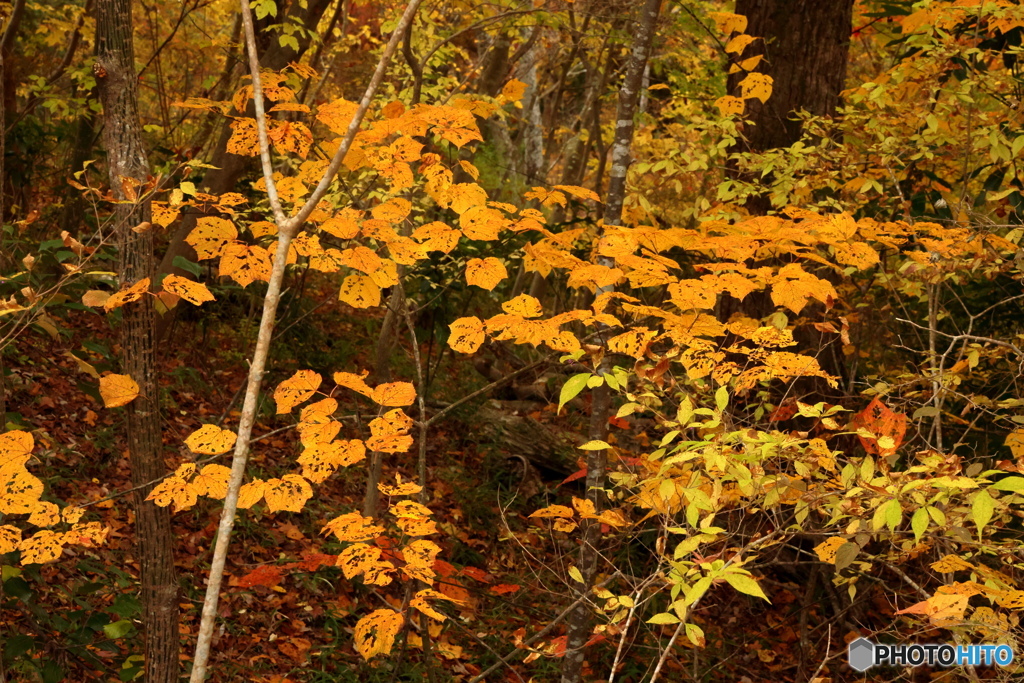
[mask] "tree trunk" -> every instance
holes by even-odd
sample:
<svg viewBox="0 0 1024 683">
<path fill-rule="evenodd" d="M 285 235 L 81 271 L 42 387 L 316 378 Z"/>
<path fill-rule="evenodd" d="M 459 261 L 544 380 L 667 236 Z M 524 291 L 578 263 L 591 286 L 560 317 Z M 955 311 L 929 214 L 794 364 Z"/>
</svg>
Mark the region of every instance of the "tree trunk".
<svg viewBox="0 0 1024 683">
<path fill-rule="evenodd" d="M 636 113 L 644 71 L 650 54 L 662 0 L 645 0 L 634 35 L 634 40 L 618 102 L 608 190 L 606 195 L 604 220 L 606 225 L 618 225 L 621 221 Z M 584 648 L 591 634 L 592 610 L 587 600 L 581 600 L 567 619 L 567 639 L 561 677 L 562 683 L 580 683 L 585 654 Z M 595 520 L 589 519 L 581 522 L 582 541 L 580 551 L 579 567 L 584 581 L 576 587 L 576 599 L 582 598 L 591 590 L 598 567 L 600 532 L 601 524 Z M 586 496 L 599 512 L 604 505 L 603 494 L 607 462 L 604 450 L 587 451 Z M 593 389 L 589 437 L 592 441 L 607 439 L 611 400 L 607 384 Z M 602 374 L 612 368 L 607 353 L 599 365 Z M 599 263 L 610 267 L 611 259 L 602 256 Z M 595 294 L 599 295 L 613 288 L 599 288 Z"/>
<path fill-rule="evenodd" d="M 759 54 L 764 56 L 756 70 L 773 77 L 772 92 L 765 104 L 756 99 L 748 100 L 745 116 L 754 124 L 743 129 L 743 151 L 760 152 L 791 145 L 801 137 L 801 123 L 793 118 L 794 111 L 805 110 L 813 115 L 828 116 L 834 115 L 844 85 L 852 25 L 853 0 L 737 0 L 735 12 L 748 18 L 746 33 L 757 38 L 733 61 L 741 61 Z M 771 206 L 766 195 L 749 199 L 745 207 L 753 214 L 764 215 Z M 728 76 L 728 92 L 735 94 L 746 73 L 741 71 Z"/>
<path fill-rule="evenodd" d="M 793 145 L 802 135 L 801 123 L 793 115 L 802 110 L 817 116 L 835 115 L 845 81 L 852 26 L 853 0 L 737 0 L 735 13 L 748 17 L 747 34 L 758 38 L 740 55 L 733 56 L 734 63 L 760 54 L 764 57 L 755 70 L 773 77 L 772 92 L 765 104 L 756 99 L 747 100 L 746 116 L 754 125 L 745 127 L 737 150 L 758 153 Z M 833 375 L 845 376 L 844 360 L 830 348 L 824 334 L 806 326 L 797 330 L 796 337 L 802 351 L 816 355 L 823 369 Z M 760 320 L 775 308 L 767 292 L 754 292 L 741 302 L 726 296 L 719 311 L 724 321 L 737 311 Z M 742 174 L 730 161 L 729 174 L 748 183 L 760 184 L 765 190 L 746 199 L 745 207 L 751 215 L 765 215 L 772 209 L 769 193 L 773 175 L 762 176 L 756 169 L 750 174 Z M 838 394 L 819 378 L 807 378 L 793 386 L 805 401 L 837 400 Z M 746 72 L 740 71 L 728 76 L 728 91 L 736 95 Z M 833 274 L 828 270 L 818 275 L 828 278 Z"/>
<path fill-rule="evenodd" d="M 94 70 L 98 77 L 104 120 L 104 145 L 107 151 L 109 180 L 117 199 L 133 196 L 124 188 L 134 182 L 141 186 L 148 177 L 147 155 L 143 146 L 137 104 L 137 84 L 132 37 L 131 0 L 99 0 L 97 7 L 97 61 Z M 140 567 L 145 636 L 146 680 L 150 683 L 172 683 L 178 680 L 179 635 L 170 510 L 146 501 L 148 486 L 135 491 L 136 525 L 136 550 Z M 158 387 L 154 367 L 154 315 L 151 296 L 147 296 L 122 308 L 121 338 L 123 370 L 139 384 L 140 396 L 125 408 L 132 484 L 139 487 L 167 473 L 163 459 Z M 134 232 L 131 228 L 149 219 L 150 209 L 148 198 L 129 204 L 118 204 L 114 214 L 120 254 L 119 277 L 122 287 L 154 275 L 153 231 Z"/>
</svg>

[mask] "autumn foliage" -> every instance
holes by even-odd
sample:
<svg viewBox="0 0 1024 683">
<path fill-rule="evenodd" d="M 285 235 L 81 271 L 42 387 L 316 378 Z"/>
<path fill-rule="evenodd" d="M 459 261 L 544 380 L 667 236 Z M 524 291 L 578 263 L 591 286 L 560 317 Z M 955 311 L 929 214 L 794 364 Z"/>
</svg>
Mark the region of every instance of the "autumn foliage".
<svg viewBox="0 0 1024 683">
<path fill-rule="evenodd" d="M 686 670 L 709 680 L 855 680 L 835 654 L 854 639 L 1017 642 L 1024 589 L 1017 553 L 1024 479 L 1022 270 L 1024 129 L 1015 102 L 1024 10 L 1013 2 L 855 3 L 842 103 L 826 116 L 793 108 L 796 143 L 763 149 L 746 143 L 768 104 L 794 95 L 777 75 L 784 64 L 754 13 L 717 1 L 648 7 L 552 0 L 518 8 L 260 1 L 146 9 L 156 40 L 138 83 L 153 176 L 111 188 L 91 169 L 90 117 L 75 113 L 100 75 L 69 58 L 48 81 L 39 63 L 17 59 L 9 97 L 0 287 L 0 548 L 4 566 L 0 626 L 17 638 L 0 659 L 0 669 L 46 680 L 139 679 L 147 664 L 139 641 L 135 503 L 171 510 L 178 558 L 194 585 L 181 585 L 179 627 L 193 675 L 218 680 L 393 680 L 425 673 L 430 680 L 680 680 Z M 163 476 L 140 485 L 128 478 L 122 424 L 134 410 L 161 413 Z M 80 120 L 86 155 L 75 169 L 48 158 L 54 180 L 29 188 L 29 128 L 67 131 Z M 159 314 L 150 339 L 159 374 L 152 391 L 110 351 L 124 339 L 125 313 L 143 301 Z M 90 6 L 17 3 L 6 16 L 13 29 L 26 5 L 37 30 L 18 39 L 43 55 L 48 27 L 83 39 Z M 170 257 L 151 277 L 114 278 L 128 232 L 151 234 Z M 87 653 L 59 663 L 42 643 L 54 631 Z M 93 603 L 54 585 L 116 584 Z M 146 206 L 147 221 L 115 227 L 117 208 Z M 625 104 L 630 66 L 645 79 L 631 111 Z M 656 28 L 650 55 L 634 43 L 645 20 Z M 70 603 L 82 612 L 51 624 L 42 615 Z"/>
</svg>

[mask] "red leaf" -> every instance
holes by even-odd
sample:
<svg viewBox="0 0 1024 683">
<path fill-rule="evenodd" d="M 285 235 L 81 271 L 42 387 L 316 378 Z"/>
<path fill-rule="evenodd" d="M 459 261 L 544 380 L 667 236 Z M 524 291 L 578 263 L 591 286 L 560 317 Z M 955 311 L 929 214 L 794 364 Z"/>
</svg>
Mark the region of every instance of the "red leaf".
<svg viewBox="0 0 1024 683">
<path fill-rule="evenodd" d="M 520 590 L 521 586 L 517 584 L 500 584 L 492 586 L 489 590 L 492 594 L 501 595 L 518 592 Z"/>
<path fill-rule="evenodd" d="M 261 565 L 238 580 L 238 586 L 244 588 L 250 588 L 258 585 L 271 588 L 279 584 L 283 576 L 280 566 L 275 565 Z"/>
<path fill-rule="evenodd" d="M 858 437 L 863 448 L 871 455 L 890 455 L 901 445 L 907 428 L 907 415 L 892 411 L 876 397 L 863 411 L 854 415 L 851 421 L 851 426 L 855 429 L 864 428 L 871 432 L 879 437 L 888 436 L 894 440 L 894 447 L 887 449 L 880 449 L 877 438 Z"/>
<path fill-rule="evenodd" d="M 487 572 L 475 567 L 465 567 L 461 570 L 463 575 L 484 583 L 491 583 L 492 577 Z"/>
<path fill-rule="evenodd" d="M 572 474 L 564 480 L 559 484 L 561 485 L 583 478 L 587 475 L 587 470 L 588 469 L 584 468 Z"/>
</svg>

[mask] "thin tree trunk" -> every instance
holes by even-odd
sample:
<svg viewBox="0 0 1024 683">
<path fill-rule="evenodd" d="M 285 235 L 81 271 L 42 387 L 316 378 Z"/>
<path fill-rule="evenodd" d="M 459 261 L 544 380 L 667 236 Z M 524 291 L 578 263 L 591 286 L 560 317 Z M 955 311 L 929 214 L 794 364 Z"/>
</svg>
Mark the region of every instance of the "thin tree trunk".
<svg viewBox="0 0 1024 683">
<path fill-rule="evenodd" d="M 137 553 L 140 565 L 146 653 L 146 680 L 152 683 L 175 683 L 178 679 L 179 632 L 170 511 L 145 500 L 150 488 L 143 485 L 167 474 L 163 459 L 158 387 L 154 367 L 154 315 L 151 296 L 122 308 L 121 342 L 123 370 L 139 384 L 140 396 L 126 407 L 128 442 L 132 484 L 143 487 L 135 491 Z M 130 196 L 124 189 L 130 183 L 144 184 L 148 176 L 147 154 L 142 142 L 137 103 L 137 82 L 134 59 L 131 0 L 100 0 L 97 7 L 97 72 L 104 117 L 104 144 L 107 151 L 109 180 L 116 197 L 124 199 Z M 153 234 L 148 229 L 137 233 L 131 228 L 149 219 L 149 200 L 142 198 L 137 203 L 118 204 L 114 214 L 120 250 L 119 279 L 124 286 L 154 275 Z"/>
<path fill-rule="evenodd" d="M 260 64 L 249 0 L 240 0 L 240 8 L 245 34 L 245 42 L 253 88 L 253 98 L 259 139 L 260 159 L 269 201 L 279 233 L 278 244 L 264 302 L 256 346 L 253 352 L 231 465 L 231 470 L 212 557 L 209 579 L 204 599 L 190 683 L 201 683 L 205 680 L 218 610 L 219 598 L 240 491 L 242 485 L 263 377 L 272 340 L 290 243 L 329 188 L 351 146 L 381 82 L 387 67 L 400 39 L 419 8 L 420 0 L 410 0 L 379 60 L 375 70 L 343 139 L 323 176 L 302 207 L 290 218 L 283 212 L 273 175 L 260 77 Z"/>
<path fill-rule="evenodd" d="M 605 200 L 604 221 L 606 225 L 618 225 L 621 220 L 634 126 L 643 74 L 648 60 L 660 10 L 661 0 L 646 0 L 643 5 L 618 102 L 608 191 Z M 589 593 L 598 567 L 601 524 L 595 520 L 581 520 L 582 540 L 579 565 L 584 581 L 576 589 L 575 597 L 579 602 L 567 620 L 566 652 L 562 669 L 562 683 L 580 683 L 585 656 L 584 648 L 591 634 L 592 611 L 588 601 L 581 599 Z M 587 498 L 592 501 L 598 512 L 604 505 L 603 494 L 607 462 L 605 450 L 587 451 Z M 590 440 L 603 440 L 607 438 L 611 399 L 607 384 L 593 390 L 589 436 Z M 598 369 L 603 374 L 612 368 L 606 354 Z M 602 256 L 601 265 L 612 266 L 611 259 Z M 611 291 L 612 287 L 598 288 L 596 295 Z"/>
</svg>

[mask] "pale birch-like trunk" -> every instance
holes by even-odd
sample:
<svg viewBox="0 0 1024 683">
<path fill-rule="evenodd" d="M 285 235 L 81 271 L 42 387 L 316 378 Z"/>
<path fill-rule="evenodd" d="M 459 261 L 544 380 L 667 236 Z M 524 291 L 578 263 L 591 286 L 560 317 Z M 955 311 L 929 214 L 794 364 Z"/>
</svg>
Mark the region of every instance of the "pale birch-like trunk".
<svg viewBox="0 0 1024 683">
<path fill-rule="evenodd" d="M 618 225 L 621 220 L 634 126 L 643 74 L 648 60 L 660 10 L 661 0 L 646 0 L 641 11 L 622 87 L 619 94 L 608 191 L 605 197 L 604 225 Z M 561 683 L 580 683 L 585 655 L 584 647 L 590 636 L 592 625 L 592 610 L 588 600 L 581 600 L 567 619 L 566 651 L 562 668 Z M 582 536 L 579 565 L 584 581 L 576 590 L 576 599 L 586 596 L 593 585 L 598 566 L 600 535 L 600 521 L 583 519 L 581 526 Z M 593 502 L 596 510 L 600 511 L 604 505 L 603 492 L 607 464 L 605 450 L 587 451 L 586 497 Z M 593 389 L 589 435 L 590 440 L 606 440 L 611 399 L 607 384 Z M 606 355 L 598 370 L 603 373 L 611 369 Z M 610 267 L 615 264 L 603 256 L 599 263 Z M 597 295 L 610 291 L 612 287 L 598 288 Z"/>
</svg>

